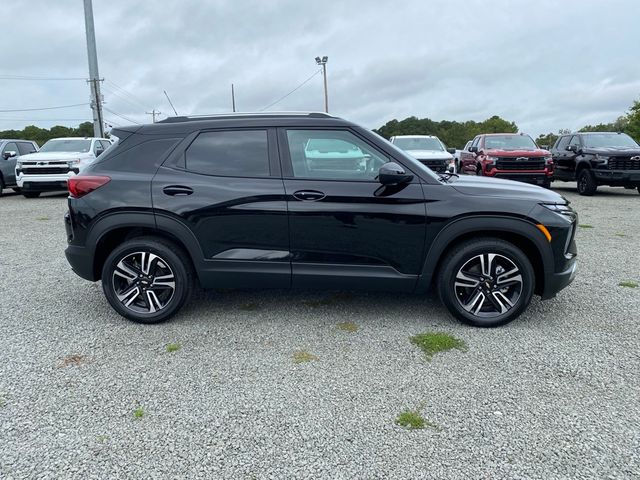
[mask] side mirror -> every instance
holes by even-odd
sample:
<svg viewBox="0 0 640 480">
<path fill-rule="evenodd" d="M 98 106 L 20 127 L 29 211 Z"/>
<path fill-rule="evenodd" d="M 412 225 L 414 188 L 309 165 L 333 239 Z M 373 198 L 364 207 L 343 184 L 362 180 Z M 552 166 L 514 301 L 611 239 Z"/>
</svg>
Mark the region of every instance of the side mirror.
<svg viewBox="0 0 640 480">
<path fill-rule="evenodd" d="M 478 147 L 476 146 L 473 146 L 469 147 L 468 151 L 471 153 L 477 153 L 478 151 Z"/>
<path fill-rule="evenodd" d="M 6 151 L 3 153 L 3 157 L 6 161 L 7 160 L 10 158 L 16 157 L 17 156 L 17 152 L 15 151 Z"/>
<path fill-rule="evenodd" d="M 455 173 L 455 165 L 452 163 L 448 165 L 446 171 L 449 173 Z"/>
<path fill-rule="evenodd" d="M 447 148 L 447 152 L 451 154 L 455 154 L 456 153 L 456 149 L 454 148 Z"/>
<path fill-rule="evenodd" d="M 566 148 L 567 151 L 574 152 L 574 153 L 577 152 L 578 148 L 577 145 L 568 145 Z"/>
<path fill-rule="evenodd" d="M 379 168 L 378 181 L 383 185 L 398 185 L 409 182 L 415 177 L 411 174 L 407 174 L 404 168 L 395 162 L 387 162 Z"/>
</svg>

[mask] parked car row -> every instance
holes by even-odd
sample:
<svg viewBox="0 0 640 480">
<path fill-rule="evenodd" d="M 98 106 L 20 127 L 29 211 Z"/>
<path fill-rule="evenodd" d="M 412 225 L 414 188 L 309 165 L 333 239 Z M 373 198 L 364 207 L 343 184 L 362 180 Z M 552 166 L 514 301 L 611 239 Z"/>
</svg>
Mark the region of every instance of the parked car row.
<svg viewBox="0 0 640 480">
<path fill-rule="evenodd" d="M 68 180 L 90 164 L 108 148 L 112 145 L 112 140 L 104 138 L 76 137 L 50 139 L 40 149 L 34 141 L 16 140 L 0 140 L 0 150 L 2 157 L 0 165 L 0 196 L 3 188 L 11 188 L 29 198 L 34 198 L 47 191 L 66 191 Z"/>
<path fill-rule="evenodd" d="M 551 149 L 540 148 L 531 137 L 525 134 L 482 134 L 469 141 L 462 150 L 449 149 L 449 157 L 442 155 L 448 151 L 436 136 L 398 136 L 390 138 L 392 142 L 436 172 L 447 172 L 452 161 L 455 165 L 455 171 L 459 173 L 515 180 L 550 188 L 552 181 L 576 181 L 578 193 L 582 195 L 593 195 L 599 185 L 619 186 L 640 191 L 640 145 L 627 134 L 613 132 L 586 132 L 561 135 Z M 420 144 L 426 148 L 416 148 Z"/>
</svg>

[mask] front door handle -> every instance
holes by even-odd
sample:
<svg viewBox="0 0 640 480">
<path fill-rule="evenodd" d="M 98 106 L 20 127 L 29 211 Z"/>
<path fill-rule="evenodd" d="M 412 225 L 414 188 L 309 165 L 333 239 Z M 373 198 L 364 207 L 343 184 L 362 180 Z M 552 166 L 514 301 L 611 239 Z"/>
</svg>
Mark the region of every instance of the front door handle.
<svg viewBox="0 0 640 480">
<path fill-rule="evenodd" d="M 297 199 L 303 201 L 317 201 L 322 199 L 326 196 L 323 192 L 312 190 L 301 190 L 293 193 L 293 196 Z"/>
<path fill-rule="evenodd" d="M 185 196 L 193 194 L 193 189 L 189 187 L 185 186 L 177 185 L 170 185 L 172 186 L 167 186 L 163 188 L 163 194 L 170 196 Z"/>
</svg>

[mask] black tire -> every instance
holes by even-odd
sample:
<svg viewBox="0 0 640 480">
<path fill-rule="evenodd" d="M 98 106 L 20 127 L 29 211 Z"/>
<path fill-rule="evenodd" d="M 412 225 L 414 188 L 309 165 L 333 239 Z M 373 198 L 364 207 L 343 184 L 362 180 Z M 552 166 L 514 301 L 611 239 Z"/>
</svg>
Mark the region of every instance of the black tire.
<svg viewBox="0 0 640 480">
<path fill-rule="evenodd" d="M 23 196 L 26 198 L 32 199 L 33 198 L 37 198 L 40 196 L 41 192 L 22 192 Z"/>
<path fill-rule="evenodd" d="M 487 328 L 496 327 L 509 323 L 519 316 L 530 303 L 535 285 L 535 274 L 530 261 L 524 253 L 514 245 L 506 241 L 490 237 L 484 237 L 461 243 L 453 248 L 443 260 L 437 278 L 437 288 L 441 300 L 451 313 L 462 322 L 473 326 Z M 477 260 L 490 264 L 490 276 L 486 278 L 473 272 L 473 268 L 467 271 L 463 269 Z M 466 283 L 467 275 L 474 275 L 467 288 L 459 283 Z M 509 272 L 513 272 L 510 276 L 504 277 Z M 500 289 L 499 283 L 506 285 Z M 498 313 L 498 304 L 501 308 Z M 477 286 L 472 284 L 477 281 Z M 477 305 L 477 310 L 472 312 Z"/>
<path fill-rule="evenodd" d="M 102 285 L 106 298 L 114 309 L 122 316 L 137 323 L 150 324 L 158 323 L 168 320 L 187 302 L 193 290 L 195 275 L 190 259 L 183 249 L 171 242 L 159 237 L 139 237 L 125 242 L 114 249 L 106 259 L 102 272 Z M 144 278 L 135 278 L 137 274 L 142 274 L 143 269 L 132 268 L 137 257 L 140 253 L 152 254 L 158 257 L 154 267 L 154 273 Z M 160 267 L 163 277 L 173 276 L 173 287 L 164 287 L 173 290 L 170 295 L 165 291 L 151 288 L 155 282 L 155 274 Z M 123 262 L 134 273 L 132 282 L 123 276 L 122 272 L 129 275 L 126 269 L 122 270 L 117 266 Z M 158 295 L 153 295 L 157 305 L 148 294 L 144 295 L 142 289 L 145 292 L 153 290 Z M 122 296 L 127 291 L 137 295 Z M 121 285 L 121 299 L 118 298 L 118 290 Z M 127 306 L 123 303 L 127 301 L 133 306 Z M 114 273 L 118 267 L 119 273 Z"/>
<path fill-rule="evenodd" d="M 577 180 L 577 190 L 580 195 L 586 196 L 590 196 L 594 195 L 597 189 L 597 184 L 592 172 L 589 169 L 585 168 L 578 173 Z"/>
<path fill-rule="evenodd" d="M 483 173 L 481 164 L 477 164 L 476 167 L 476 175 L 479 176 L 483 176 Z"/>
<path fill-rule="evenodd" d="M 637 188 L 639 195 L 640 193 L 640 186 L 638 186 Z"/>
<path fill-rule="evenodd" d="M 21 188 L 17 187 L 13 187 L 12 190 L 16 193 L 21 193 Z"/>
<path fill-rule="evenodd" d="M 542 184 L 542 187 L 546 189 L 551 189 L 551 180 L 547 179 L 545 179 Z"/>
<path fill-rule="evenodd" d="M 3 195 L 3 190 L 5 187 L 4 181 L 2 176 L 0 174 L 0 197 L 4 196 Z"/>
</svg>

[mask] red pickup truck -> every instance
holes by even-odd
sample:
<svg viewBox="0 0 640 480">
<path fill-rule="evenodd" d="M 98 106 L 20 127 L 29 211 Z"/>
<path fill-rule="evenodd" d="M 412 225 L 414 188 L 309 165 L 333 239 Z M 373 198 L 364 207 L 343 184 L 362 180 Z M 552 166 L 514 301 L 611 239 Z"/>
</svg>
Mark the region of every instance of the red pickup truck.
<svg viewBox="0 0 640 480">
<path fill-rule="evenodd" d="M 460 172 L 465 173 L 485 176 L 503 178 L 537 184 L 549 189 L 553 173 L 553 160 L 550 152 L 539 148 L 530 136 L 523 134 L 483 134 L 475 137 L 468 149 L 460 153 Z"/>
</svg>

